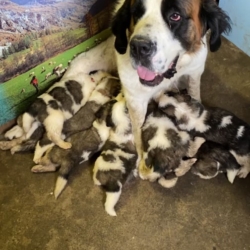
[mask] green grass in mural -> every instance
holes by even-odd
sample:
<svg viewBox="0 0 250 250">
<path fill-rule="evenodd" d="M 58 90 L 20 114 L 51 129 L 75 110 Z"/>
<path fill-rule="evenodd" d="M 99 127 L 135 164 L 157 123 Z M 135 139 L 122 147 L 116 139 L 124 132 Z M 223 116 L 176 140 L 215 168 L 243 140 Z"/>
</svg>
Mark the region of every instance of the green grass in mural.
<svg viewBox="0 0 250 250">
<path fill-rule="evenodd" d="M 86 50 L 87 47 L 91 48 L 91 47 L 95 46 L 95 39 L 98 38 L 106 39 L 110 34 L 110 30 L 109 29 L 102 32 L 80 44 L 54 57 L 53 57 L 32 69 L 4 83 L 0 84 L 0 125 L 1 125 L 14 118 L 21 113 L 25 111 L 26 107 L 36 98 L 36 92 L 34 87 L 30 84 L 31 78 L 29 75 L 33 71 L 37 77 L 39 81 L 40 94 L 46 90 L 50 85 L 56 81 L 57 77 L 56 75 L 52 75 L 51 77 L 46 80 L 45 75 L 53 70 L 54 67 L 62 63 L 64 68 L 68 66 L 68 61 L 73 59 L 75 55 L 79 54 Z M 42 68 L 43 66 L 46 71 L 41 74 Z M 54 64 L 49 65 L 51 61 Z M 21 92 L 24 88 L 25 92 Z"/>
</svg>

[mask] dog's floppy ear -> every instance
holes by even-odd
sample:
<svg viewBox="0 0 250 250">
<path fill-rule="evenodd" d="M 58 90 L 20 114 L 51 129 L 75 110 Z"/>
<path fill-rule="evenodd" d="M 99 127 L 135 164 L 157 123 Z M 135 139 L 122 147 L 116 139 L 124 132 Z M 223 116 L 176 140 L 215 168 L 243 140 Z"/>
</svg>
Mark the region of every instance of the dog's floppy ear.
<svg viewBox="0 0 250 250">
<path fill-rule="evenodd" d="M 122 6 L 118 11 L 114 17 L 112 23 L 112 31 L 116 38 L 115 39 L 115 48 L 119 54 L 125 54 L 127 49 L 128 41 L 126 32 L 130 25 L 131 18 L 130 7 L 130 0 L 126 0 Z"/>
<path fill-rule="evenodd" d="M 203 0 L 201 12 L 201 17 L 204 27 L 204 35 L 209 28 L 211 31 L 209 42 L 210 47 L 210 51 L 213 52 L 217 51 L 220 48 L 221 44 L 221 34 L 223 33 L 228 34 L 231 30 L 231 20 L 229 16 L 220 8 L 214 0 Z"/>
</svg>

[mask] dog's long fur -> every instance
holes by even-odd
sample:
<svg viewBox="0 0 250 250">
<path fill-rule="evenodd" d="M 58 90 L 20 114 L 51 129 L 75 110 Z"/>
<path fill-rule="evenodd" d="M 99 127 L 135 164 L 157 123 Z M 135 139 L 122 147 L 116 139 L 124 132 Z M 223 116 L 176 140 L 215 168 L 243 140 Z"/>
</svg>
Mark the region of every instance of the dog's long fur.
<svg viewBox="0 0 250 250">
<path fill-rule="evenodd" d="M 202 137 L 206 140 L 214 142 L 223 145 L 234 156 L 241 168 L 238 174 L 240 177 L 245 178 L 250 171 L 250 126 L 245 122 L 237 117 L 229 111 L 219 108 L 206 108 L 199 102 L 186 93 L 175 93 L 171 92 L 162 97 L 159 106 L 168 116 L 172 117 L 178 128 L 190 132 L 194 136 Z M 235 170 L 235 175 L 238 173 Z"/>
<path fill-rule="evenodd" d="M 119 199 L 121 192 L 122 187 L 128 176 L 132 171 L 135 167 L 137 157 L 135 147 L 133 144 L 133 137 L 131 124 L 128 112 L 126 105 L 125 99 L 121 95 L 117 98 L 118 102 L 114 104 L 112 111 L 111 122 L 112 125 L 109 137 L 103 148 L 101 155 L 97 159 L 94 166 L 93 173 L 93 180 L 96 185 L 101 185 L 104 189 L 106 193 L 105 209 L 108 214 L 112 216 L 117 216 L 114 208 Z"/>
</svg>

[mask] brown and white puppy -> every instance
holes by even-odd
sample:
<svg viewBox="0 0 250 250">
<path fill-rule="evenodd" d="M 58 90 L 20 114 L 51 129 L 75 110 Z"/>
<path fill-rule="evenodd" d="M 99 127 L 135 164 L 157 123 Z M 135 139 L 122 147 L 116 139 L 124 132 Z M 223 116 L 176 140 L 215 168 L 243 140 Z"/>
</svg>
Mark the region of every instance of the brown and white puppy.
<svg viewBox="0 0 250 250">
<path fill-rule="evenodd" d="M 130 120 L 124 97 L 121 95 L 117 97 L 117 101 L 114 105 L 112 110 L 111 121 L 112 126 L 109 137 L 104 146 L 101 154 L 97 159 L 94 166 L 93 173 L 93 180 L 96 185 L 101 185 L 104 189 L 106 193 L 105 209 L 108 214 L 112 216 L 117 216 L 114 208 L 118 201 L 120 197 L 123 184 L 126 182 L 127 178 L 133 171 L 135 169 L 137 156 L 135 147 L 133 143 L 134 139 L 133 138 L 132 129 Z"/>
<path fill-rule="evenodd" d="M 144 121 L 149 101 L 160 93 L 172 87 L 176 83 L 181 76 L 185 75 L 189 76 L 188 88 L 190 95 L 198 100 L 200 99 L 200 79 L 204 69 L 207 55 L 207 45 L 206 33 L 210 29 L 210 37 L 208 41 L 208 45 L 211 51 L 217 51 L 221 44 L 221 33 L 230 31 L 230 20 L 226 13 L 220 8 L 219 8 L 214 0 L 147 0 L 122 0 L 118 2 L 112 24 L 112 30 L 115 37 L 115 44 L 118 72 L 122 83 L 130 114 L 136 141 L 138 152 L 140 152 L 141 142 L 140 129 Z"/>
<path fill-rule="evenodd" d="M 164 187 L 169 188 L 175 185 L 179 177 L 185 174 L 196 160 L 195 157 L 184 161 L 183 158 L 189 155 L 193 155 L 198 149 L 192 149 L 194 143 L 188 133 L 184 131 L 179 131 L 173 122 L 167 117 L 165 113 L 160 110 L 157 103 L 153 101 L 149 104 L 145 122 L 142 128 L 142 139 L 144 152 L 143 154 L 143 158 L 140 163 L 139 168 L 139 174 L 142 179 L 147 179 L 152 182 L 157 180 Z"/>
<path fill-rule="evenodd" d="M 110 115 L 114 103 L 114 99 L 105 104 L 97 111 L 96 116 L 97 117 L 93 124 L 89 129 L 78 132 L 73 134 L 66 138 L 66 141 L 71 143 L 72 147 L 66 150 L 61 148 L 56 145 L 51 148 L 46 152 L 45 156 L 41 158 L 39 165 L 32 167 L 31 171 L 35 173 L 46 172 L 54 172 L 58 168 L 60 168 L 54 191 L 55 198 L 59 198 L 58 197 L 66 186 L 70 172 L 73 167 L 90 159 L 92 155 L 100 150 L 105 142 L 108 138 L 110 129 L 108 123 L 107 125 L 107 120 Z"/>
</svg>

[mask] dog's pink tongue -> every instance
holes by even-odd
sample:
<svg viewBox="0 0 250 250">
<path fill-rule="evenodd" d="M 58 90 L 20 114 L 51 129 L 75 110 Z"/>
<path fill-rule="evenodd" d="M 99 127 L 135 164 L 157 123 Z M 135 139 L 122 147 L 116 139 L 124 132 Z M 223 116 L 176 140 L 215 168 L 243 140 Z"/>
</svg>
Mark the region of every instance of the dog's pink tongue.
<svg viewBox="0 0 250 250">
<path fill-rule="evenodd" d="M 151 81 L 155 79 L 155 73 L 142 66 L 140 66 L 137 68 L 137 72 L 140 78 L 147 81 Z"/>
</svg>

